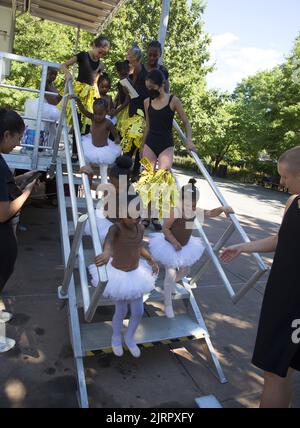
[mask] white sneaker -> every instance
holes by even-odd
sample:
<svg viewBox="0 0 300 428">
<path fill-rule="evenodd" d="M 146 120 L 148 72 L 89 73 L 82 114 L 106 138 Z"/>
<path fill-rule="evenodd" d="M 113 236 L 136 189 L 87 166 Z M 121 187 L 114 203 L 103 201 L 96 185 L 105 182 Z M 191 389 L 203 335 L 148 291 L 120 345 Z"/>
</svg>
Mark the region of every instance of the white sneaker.
<svg viewBox="0 0 300 428">
<path fill-rule="evenodd" d="M 134 347 L 130 347 L 127 345 L 129 351 L 133 357 L 138 358 L 141 356 L 141 352 L 138 346 L 136 344 Z"/>
<path fill-rule="evenodd" d="M 132 346 L 134 347 L 129 347 L 129 346 L 126 341 L 126 337 L 125 339 L 124 337 L 125 343 L 129 351 L 133 357 L 138 358 L 141 356 L 141 352 L 138 346 L 136 345 Z"/>
<path fill-rule="evenodd" d="M 118 346 L 112 345 L 112 349 L 115 356 L 119 357 L 123 356 L 124 353 L 123 348 L 122 346 Z"/>
<path fill-rule="evenodd" d="M 166 305 L 165 308 L 165 314 L 167 318 L 174 318 L 175 314 L 174 316 L 174 313 L 172 305 Z"/>
<path fill-rule="evenodd" d="M 14 347 L 16 343 L 14 339 L 12 339 L 5 337 L 0 337 L 0 353 L 2 353 L 6 352 L 10 350 Z"/>
<path fill-rule="evenodd" d="M 9 313 L 4 311 L 0 311 L 0 321 L 5 322 L 5 323 L 10 321 L 13 317 L 13 315 Z"/>
</svg>

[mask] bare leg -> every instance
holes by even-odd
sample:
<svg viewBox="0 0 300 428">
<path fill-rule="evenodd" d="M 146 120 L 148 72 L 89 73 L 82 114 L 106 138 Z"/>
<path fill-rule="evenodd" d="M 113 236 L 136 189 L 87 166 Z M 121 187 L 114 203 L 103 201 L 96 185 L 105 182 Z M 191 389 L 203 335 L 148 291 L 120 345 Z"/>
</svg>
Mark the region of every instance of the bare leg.
<svg viewBox="0 0 300 428">
<path fill-rule="evenodd" d="M 272 373 L 266 372 L 264 374 L 264 387 L 260 405 L 260 408 L 289 408 L 291 404 L 292 400 L 292 382 L 293 370 L 289 369 L 288 373 L 286 378 L 280 377 Z"/>
<path fill-rule="evenodd" d="M 153 170 L 155 170 L 156 165 L 157 161 L 157 157 L 156 155 L 148 145 L 145 145 L 143 151 L 143 157 L 146 157 L 148 159 L 152 166 Z"/>
<path fill-rule="evenodd" d="M 173 163 L 174 152 L 174 148 L 173 147 L 169 147 L 160 154 L 158 160 L 158 165 L 159 169 L 163 169 L 167 171 L 170 171 L 172 167 Z"/>
</svg>

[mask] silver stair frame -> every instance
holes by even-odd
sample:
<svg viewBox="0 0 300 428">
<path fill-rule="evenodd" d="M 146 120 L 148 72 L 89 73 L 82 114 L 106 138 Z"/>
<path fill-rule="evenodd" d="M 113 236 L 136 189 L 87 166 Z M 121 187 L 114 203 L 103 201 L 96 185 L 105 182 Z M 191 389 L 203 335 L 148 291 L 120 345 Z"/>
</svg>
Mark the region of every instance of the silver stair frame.
<svg viewBox="0 0 300 428">
<path fill-rule="evenodd" d="M 14 153 L 7 155 L 3 155 L 9 165 L 14 168 L 29 169 L 47 170 L 49 166 L 48 164 L 51 158 L 43 155 L 43 152 L 39 153 L 39 148 L 45 150 L 46 146 L 39 146 L 41 122 L 54 123 L 56 122 L 42 118 L 43 106 L 45 95 L 56 96 L 56 94 L 45 91 L 48 68 L 50 67 L 58 69 L 60 67 L 59 64 L 25 57 L 23 56 L 12 54 L 4 52 L 0 52 L 0 79 L 2 75 L 3 60 L 23 62 L 37 66 L 42 66 L 42 71 L 41 78 L 40 89 L 26 88 L 4 84 L 0 80 L 0 87 L 8 89 L 21 91 L 39 94 L 39 100 L 37 116 L 36 118 L 31 118 L 23 116 L 23 119 L 29 119 L 36 122 L 34 145 L 28 145 L 20 144 L 20 147 L 33 148 L 32 152 L 25 155 Z"/>
<path fill-rule="evenodd" d="M 212 261 L 218 273 L 234 304 L 238 303 L 241 298 L 245 295 L 269 269 L 265 264 L 261 257 L 258 253 L 253 253 L 252 257 L 258 266 L 258 269 L 246 283 L 238 292 L 234 291 L 228 278 L 219 260 L 218 255 L 219 250 L 223 247 L 235 231 L 239 234 L 243 242 L 247 243 L 251 241 L 239 222 L 235 214 L 231 214 L 227 217 L 231 220 L 231 224 L 216 244 L 212 247 L 207 238 L 199 221 L 195 222 L 196 226 L 210 256 L 206 263 L 202 266 L 196 275 L 191 279 L 190 284 L 191 285 L 195 284 L 205 272 Z M 196 152 L 191 152 L 191 155 L 195 161 L 199 169 L 223 207 L 229 207 L 229 205 L 209 174 Z M 186 142 L 186 137 L 182 130 L 176 121 L 174 120 L 173 125 L 185 145 Z"/>
</svg>

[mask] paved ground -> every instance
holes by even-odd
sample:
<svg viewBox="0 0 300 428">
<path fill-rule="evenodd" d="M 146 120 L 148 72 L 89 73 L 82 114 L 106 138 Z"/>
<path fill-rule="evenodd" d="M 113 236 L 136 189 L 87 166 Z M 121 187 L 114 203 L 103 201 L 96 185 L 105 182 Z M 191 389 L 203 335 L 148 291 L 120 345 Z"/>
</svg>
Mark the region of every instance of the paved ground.
<svg viewBox="0 0 300 428">
<path fill-rule="evenodd" d="M 224 407 L 257 407 L 262 384 L 261 372 L 250 364 L 266 277 L 237 305 L 233 305 L 214 270 L 210 269 L 201 280 L 195 293 L 228 382 L 222 385 L 205 366 L 205 362 L 201 355 L 199 343 L 195 342 L 175 347 L 161 346 L 144 350 L 140 359 L 136 360 L 126 354 L 121 360 L 109 355 L 85 359 L 86 375 L 91 406 L 99 407 L 195 407 L 194 398 L 210 394 L 215 394 Z M 58 215 L 56 209 L 43 204 L 39 207 L 28 207 L 23 211 L 22 224 L 27 229 L 19 233 L 19 256 L 15 273 L 2 297 L 6 307 L 16 315 L 8 326 L 8 335 L 18 340 L 16 349 L 0 356 L 0 407 L 77 407 L 76 394 L 76 379 L 68 330 L 67 311 L 56 298 L 56 289 L 60 284 L 63 273 L 58 225 Z M 221 181 L 219 185 L 228 202 L 233 206 L 251 238 L 264 237 L 278 229 L 288 195 L 256 187 Z M 253 272 L 254 266 L 249 257 L 244 256 L 227 267 L 226 272 L 236 289 Z M 226 219 L 210 220 L 205 227 L 209 239 L 214 242 L 226 227 Z M 199 179 L 201 191 L 201 206 L 211 208 L 218 205 L 204 181 Z M 300 376 L 295 379 L 295 407 L 300 407 Z M 178 176 L 183 185 L 188 177 Z M 266 255 L 265 260 L 270 264 L 272 255 Z M 238 237 L 234 236 L 230 242 L 237 242 Z"/>
</svg>

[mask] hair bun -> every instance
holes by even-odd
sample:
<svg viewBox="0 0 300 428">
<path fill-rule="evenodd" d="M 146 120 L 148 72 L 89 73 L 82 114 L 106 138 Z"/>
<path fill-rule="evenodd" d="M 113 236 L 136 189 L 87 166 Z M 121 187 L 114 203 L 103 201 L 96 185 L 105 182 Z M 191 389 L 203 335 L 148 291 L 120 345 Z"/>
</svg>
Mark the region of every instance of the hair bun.
<svg viewBox="0 0 300 428">
<path fill-rule="evenodd" d="M 123 155 L 121 156 L 119 156 L 116 160 L 116 164 L 120 169 L 124 169 L 129 170 L 132 166 L 132 160 L 129 156 Z"/>
<path fill-rule="evenodd" d="M 191 178 L 188 183 L 191 184 L 195 186 L 197 182 L 198 181 L 194 178 Z"/>
</svg>

